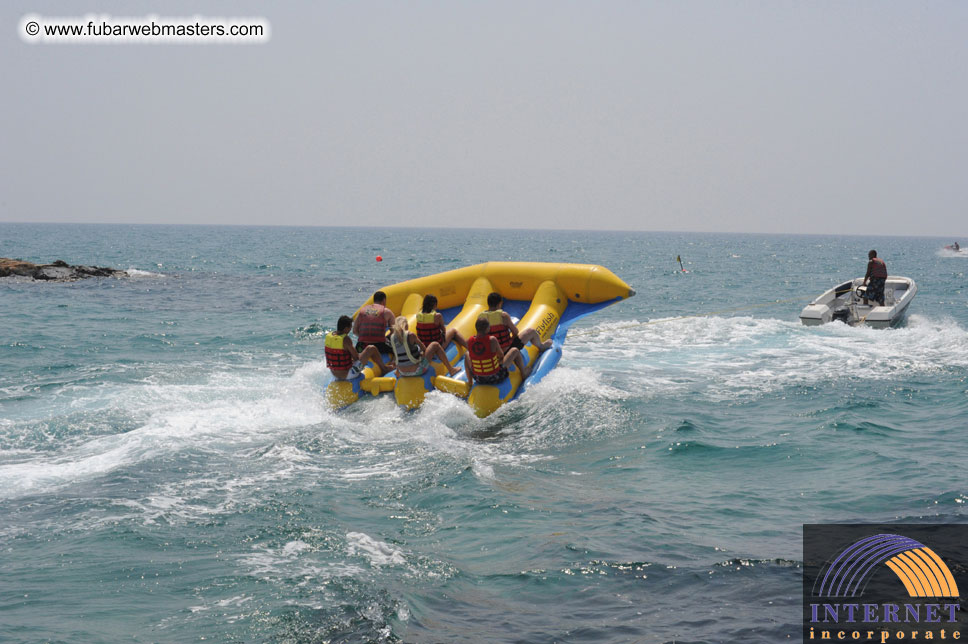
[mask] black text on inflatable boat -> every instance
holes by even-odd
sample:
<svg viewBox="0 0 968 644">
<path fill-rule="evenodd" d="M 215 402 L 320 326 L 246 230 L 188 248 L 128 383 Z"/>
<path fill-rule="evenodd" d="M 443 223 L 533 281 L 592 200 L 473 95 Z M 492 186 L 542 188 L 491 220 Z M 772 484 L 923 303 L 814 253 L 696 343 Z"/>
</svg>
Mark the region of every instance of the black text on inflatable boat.
<svg viewBox="0 0 968 644">
<path fill-rule="evenodd" d="M 543 338 L 547 338 L 549 335 L 551 330 L 558 321 L 558 316 L 554 311 L 549 311 L 536 326 L 535 328 L 538 334 Z"/>
</svg>

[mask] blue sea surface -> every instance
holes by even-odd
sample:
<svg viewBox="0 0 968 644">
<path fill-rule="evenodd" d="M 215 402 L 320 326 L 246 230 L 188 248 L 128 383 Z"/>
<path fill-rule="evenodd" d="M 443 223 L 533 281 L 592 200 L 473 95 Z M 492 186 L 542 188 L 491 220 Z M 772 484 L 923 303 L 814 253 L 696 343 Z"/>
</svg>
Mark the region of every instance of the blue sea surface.
<svg viewBox="0 0 968 644">
<path fill-rule="evenodd" d="M 830 522 L 955 523 L 968 521 L 965 422 L 968 405 L 968 256 L 940 250 L 949 239 L 551 231 L 0 224 L 0 257 L 101 265 L 131 270 L 131 276 L 58 283 L 0 278 L 0 642 L 191 642 L 780 642 L 801 637 L 801 524 Z M 575 323 L 558 368 L 514 402 L 482 420 L 456 398 L 436 391 L 417 412 L 402 411 L 388 397 L 369 399 L 336 414 L 324 405 L 323 335 L 382 285 L 490 260 L 601 263 L 630 284 L 638 294 Z M 799 324 L 804 303 L 842 280 L 862 275 L 870 247 L 886 259 L 889 272 L 914 278 L 920 287 L 904 327 L 888 330 Z"/>
</svg>

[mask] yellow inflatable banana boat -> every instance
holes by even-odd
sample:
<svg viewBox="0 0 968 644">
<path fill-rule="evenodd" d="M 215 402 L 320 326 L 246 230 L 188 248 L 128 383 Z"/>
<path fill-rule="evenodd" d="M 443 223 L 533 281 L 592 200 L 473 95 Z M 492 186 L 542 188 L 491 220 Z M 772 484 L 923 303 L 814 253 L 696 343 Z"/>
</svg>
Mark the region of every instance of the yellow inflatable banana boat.
<svg viewBox="0 0 968 644">
<path fill-rule="evenodd" d="M 523 392 L 527 385 L 535 383 L 557 365 L 568 328 L 575 320 L 635 294 L 634 290 L 609 270 L 597 265 L 558 263 L 519 262 L 489 262 L 410 280 L 382 288 L 387 296 L 386 306 L 398 316 L 407 316 L 411 331 L 416 328 L 415 320 L 426 294 L 436 295 L 438 301 L 437 310 L 441 313 L 448 328 L 457 328 L 466 339 L 476 334 L 475 323 L 479 315 L 488 309 L 487 298 L 491 292 L 500 293 L 504 300 L 502 308 L 514 318 L 519 329 L 534 328 L 542 340 L 553 339 L 552 348 L 541 353 L 536 347 L 528 344 L 521 352 L 524 363 L 531 365 L 530 374 L 523 382 L 519 370 L 511 366 L 507 378 L 495 385 L 468 383 L 463 372 L 454 377 L 446 377 L 443 365 L 437 362 L 422 376 L 398 377 L 394 371 L 382 376 L 375 365 L 368 366 L 353 380 L 334 380 L 327 386 L 327 400 L 335 409 L 354 403 L 364 394 L 376 395 L 392 391 L 399 405 L 412 409 L 421 404 L 427 391 L 434 388 L 466 398 L 478 417 L 485 417 Z M 449 360 L 457 367 L 463 368 L 457 346 L 452 345 L 446 349 Z M 372 303 L 372 296 L 360 308 Z"/>
</svg>

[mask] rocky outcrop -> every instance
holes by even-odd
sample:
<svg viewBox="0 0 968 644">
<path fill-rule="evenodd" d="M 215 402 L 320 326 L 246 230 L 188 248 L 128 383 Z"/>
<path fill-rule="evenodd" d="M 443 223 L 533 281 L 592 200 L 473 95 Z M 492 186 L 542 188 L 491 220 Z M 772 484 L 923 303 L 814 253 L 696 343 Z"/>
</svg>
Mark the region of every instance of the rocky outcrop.
<svg viewBox="0 0 968 644">
<path fill-rule="evenodd" d="M 91 277 L 124 277 L 128 275 L 125 271 L 103 267 L 79 265 L 70 265 L 60 259 L 50 264 L 40 265 L 16 259 L 0 258 L 0 277 L 19 276 L 29 277 L 36 280 L 55 281 L 71 281 Z"/>
</svg>

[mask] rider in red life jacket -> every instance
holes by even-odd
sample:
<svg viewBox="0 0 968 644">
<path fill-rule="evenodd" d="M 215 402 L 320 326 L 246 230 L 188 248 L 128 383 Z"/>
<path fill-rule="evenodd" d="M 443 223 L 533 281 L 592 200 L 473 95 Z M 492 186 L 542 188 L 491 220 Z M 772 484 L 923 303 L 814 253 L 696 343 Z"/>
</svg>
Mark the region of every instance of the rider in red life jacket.
<svg viewBox="0 0 968 644">
<path fill-rule="evenodd" d="M 424 297 L 421 312 L 416 315 L 416 333 L 421 342 L 427 345 L 433 342 L 439 343 L 441 347 L 446 348 L 452 341 L 467 350 L 468 346 L 466 341 L 456 328 L 447 329 L 442 316 L 436 309 L 438 300 L 436 296 L 429 294 Z"/>
<path fill-rule="evenodd" d="M 542 341 L 540 336 L 534 328 L 526 328 L 520 332 L 508 314 L 500 308 L 503 302 L 503 298 L 498 292 L 493 292 L 487 297 L 488 309 L 483 315 L 487 317 L 493 335 L 499 340 L 502 350 L 506 351 L 510 348 L 523 349 L 525 344 L 529 342 L 541 352 L 551 348 L 552 340 Z"/>
<path fill-rule="evenodd" d="M 866 288 L 863 300 L 863 305 L 868 305 L 868 300 L 873 300 L 882 306 L 885 304 L 884 291 L 886 280 L 888 275 L 885 262 L 877 256 L 877 250 L 869 250 L 869 261 L 864 281 Z"/>
<path fill-rule="evenodd" d="M 475 380 L 480 384 L 494 385 L 504 380 L 508 375 L 508 367 L 513 363 L 522 375 L 522 379 L 527 378 L 530 373 L 530 365 L 524 365 L 523 358 L 519 349 L 512 347 L 505 353 L 502 349 L 498 340 L 494 335 L 490 334 L 490 324 L 486 316 L 482 314 L 474 324 L 478 334 L 468 339 L 468 353 L 465 357 L 465 370 L 468 382 L 472 384 Z"/>
<path fill-rule="evenodd" d="M 353 333 L 359 337 L 356 346 L 357 351 L 362 351 L 368 346 L 376 346 L 379 352 L 385 354 L 393 353 L 391 348 L 386 342 L 386 331 L 392 327 L 396 317 L 391 310 L 386 307 L 386 294 L 382 291 L 376 291 L 373 296 L 373 303 L 365 306 L 360 310 L 353 324 Z"/>
<path fill-rule="evenodd" d="M 346 380 L 355 378 L 362 369 L 361 365 L 373 361 L 381 371 L 381 374 L 387 372 L 388 368 L 376 347 L 369 346 L 359 353 L 354 347 L 349 334 L 353 324 L 353 319 L 345 315 L 339 318 L 336 331 L 328 334 L 325 339 L 325 352 L 326 364 L 337 380 Z"/>
</svg>

